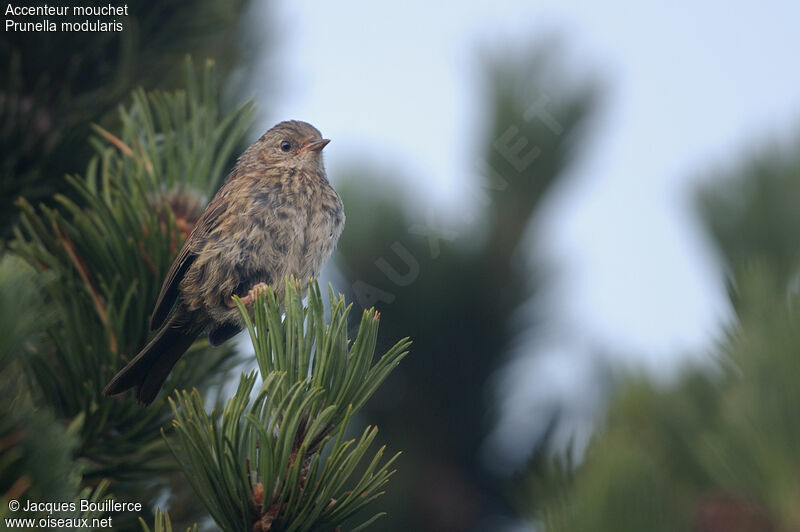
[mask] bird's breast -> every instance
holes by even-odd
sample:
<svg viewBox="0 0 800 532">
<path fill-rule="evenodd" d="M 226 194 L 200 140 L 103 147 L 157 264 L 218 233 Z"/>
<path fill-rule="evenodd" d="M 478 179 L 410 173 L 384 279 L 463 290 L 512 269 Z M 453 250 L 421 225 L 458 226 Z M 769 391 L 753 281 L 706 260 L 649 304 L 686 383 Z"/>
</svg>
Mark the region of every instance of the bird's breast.
<svg viewBox="0 0 800 532">
<path fill-rule="evenodd" d="M 270 284 L 280 282 L 286 275 L 293 275 L 301 280 L 318 275 L 324 262 L 329 258 L 341 233 L 344 221 L 343 207 L 338 194 L 326 183 L 312 180 L 306 183 L 298 180 L 292 184 L 283 183 L 280 189 L 272 188 L 255 195 L 258 213 L 253 213 L 251 232 L 255 252 L 252 257 L 241 257 L 257 270 L 271 272 Z"/>
</svg>

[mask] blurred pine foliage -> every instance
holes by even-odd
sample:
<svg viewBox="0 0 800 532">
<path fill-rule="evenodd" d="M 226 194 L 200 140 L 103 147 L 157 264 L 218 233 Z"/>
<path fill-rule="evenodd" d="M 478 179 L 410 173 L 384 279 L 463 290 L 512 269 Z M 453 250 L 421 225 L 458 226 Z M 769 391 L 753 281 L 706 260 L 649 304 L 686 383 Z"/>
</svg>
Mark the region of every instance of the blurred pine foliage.
<svg viewBox="0 0 800 532">
<path fill-rule="evenodd" d="M 404 450 L 404 463 L 386 500 L 389 517 L 381 526 L 383 530 L 418 530 L 453 531 L 492 528 L 488 520 L 514 514 L 506 482 L 488 471 L 481 459 L 481 445 L 490 429 L 491 409 L 487 394 L 493 373 L 507 361 L 509 350 L 519 332 L 534 334 L 539 331 L 537 297 L 551 272 L 530 248 L 541 210 L 549 194 L 565 181 L 572 162 L 579 154 L 600 91 L 593 82 L 567 83 L 559 73 L 557 49 L 543 47 L 485 57 L 477 88 L 485 100 L 486 116 L 475 145 L 465 147 L 459 155 L 474 165 L 474 175 L 464 175 L 459 186 L 472 192 L 454 221 L 438 214 L 435 207 L 390 186 L 403 176 L 389 176 L 381 181 L 363 171 L 354 172 L 339 186 L 348 214 L 347 228 L 338 244 L 337 264 L 356 303 L 365 308 L 376 305 L 385 321 L 379 345 L 386 347 L 397 337 L 408 335 L 415 340 L 414 354 L 394 374 L 366 409 L 371 421 L 381 426 L 390 441 Z M 532 323 L 520 319 L 526 304 L 537 311 Z"/>
<path fill-rule="evenodd" d="M 642 531 L 755 532 L 800 530 L 800 386 L 800 292 L 798 288 L 798 202 L 800 198 L 800 161 L 795 154 L 771 150 L 731 175 L 706 186 L 699 195 L 700 212 L 729 269 L 730 294 L 736 316 L 713 349 L 718 368 L 688 368 L 673 385 L 660 386 L 643 377 L 626 378 L 609 410 L 605 426 L 597 435 L 582 464 L 574 471 L 552 466 L 548 475 L 529 477 L 529 494 L 538 494 L 533 512 L 550 531 Z"/>
</svg>

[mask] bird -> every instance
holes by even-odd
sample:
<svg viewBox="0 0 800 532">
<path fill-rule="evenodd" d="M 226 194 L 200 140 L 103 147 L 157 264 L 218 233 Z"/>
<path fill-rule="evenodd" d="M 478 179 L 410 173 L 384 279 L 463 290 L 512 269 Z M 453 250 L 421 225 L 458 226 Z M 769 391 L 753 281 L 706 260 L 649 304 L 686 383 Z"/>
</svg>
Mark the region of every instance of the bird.
<svg viewBox="0 0 800 532">
<path fill-rule="evenodd" d="M 248 306 L 270 285 L 279 299 L 283 296 L 284 279 L 290 275 L 301 281 L 304 294 L 309 279 L 318 276 L 322 267 L 331 255 L 344 228 L 345 216 L 341 199 L 328 181 L 321 150 L 329 143 L 314 126 L 306 122 L 291 120 L 278 123 L 244 151 L 216 194 L 208 204 L 185 241 L 165 277 L 151 316 L 150 329 L 159 331 L 136 356 L 109 381 L 102 393 L 107 396 L 120 394 L 134 387 L 137 400 L 146 405 L 152 403 L 175 364 L 199 336 L 206 335 L 212 347 L 224 343 L 243 329 L 243 320 L 232 299 L 235 294 Z"/>
</svg>

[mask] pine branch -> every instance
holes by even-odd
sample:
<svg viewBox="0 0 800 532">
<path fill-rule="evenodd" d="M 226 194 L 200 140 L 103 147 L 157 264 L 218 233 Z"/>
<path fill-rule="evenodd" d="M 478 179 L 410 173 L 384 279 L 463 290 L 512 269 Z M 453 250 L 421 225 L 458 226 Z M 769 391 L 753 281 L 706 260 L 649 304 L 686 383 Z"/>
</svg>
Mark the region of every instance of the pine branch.
<svg viewBox="0 0 800 532">
<path fill-rule="evenodd" d="M 372 365 L 380 315 L 373 309 L 364 312 L 355 341 L 350 345 L 346 335 L 346 320 L 351 307 L 330 292 L 331 319 L 326 322 L 322 296 L 316 282 L 310 282 L 308 306 L 302 304 L 301 290 L 294 279 L 287 279 L 284 302 L 279 303 L 271 289 L 253 304 L 253 319 L 239 299 L 237 305 L 248 326 L 263 384 L 253 398 L 256 372 L 242 376 L 239 387 L 222 412 L 206 413 L 202 396 L 197 391 L 176 393 L 172 403 L 177 444 L 169 444 L 193 487 L 219 528 L 226 531 L 311 530 L 335 528 L 383 494 L 382 490 L 394 471 L 389 469 L 400 453 L 385 460 L 383 446 L 367 461 L 368 451 L 378 432 L 376 427 L 366 427 L 357 439 L 346 438 L 353 416 L 407 353 L 408 339 L 402 339 Z M 377 514 L 362 524 L 367 525 L 382 514 Z"/>
</svg>

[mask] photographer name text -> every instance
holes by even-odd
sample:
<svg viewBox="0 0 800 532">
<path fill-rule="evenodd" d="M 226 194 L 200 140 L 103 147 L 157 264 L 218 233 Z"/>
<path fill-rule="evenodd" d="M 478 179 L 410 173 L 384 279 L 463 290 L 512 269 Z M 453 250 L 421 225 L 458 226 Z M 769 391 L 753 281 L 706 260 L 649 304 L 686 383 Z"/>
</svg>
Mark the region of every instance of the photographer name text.
<svg viewBox="0 0 800 532">
<path fill-rule="evenodd" d="M 28 500 L 20 501 L 15 499 L 8 502 L 8 509 L 12 512 L 22 512 L 29 515 L 48 513 L 46 517 L 7 517 L 3 519 L 6 529 L 33 528 L 109 528 L 113 526 L 112 517 L 84 517 L 80 515 L 132 512 L 140 513 L 143 505 L 139 502 L 122 502 L 110 498 L 102 501 L 94 501 L 83 499 L 76 501 L 56 501 L 40 502 Z M 65 517 L 65 514 L 74 516 Z"/>
</svg>

